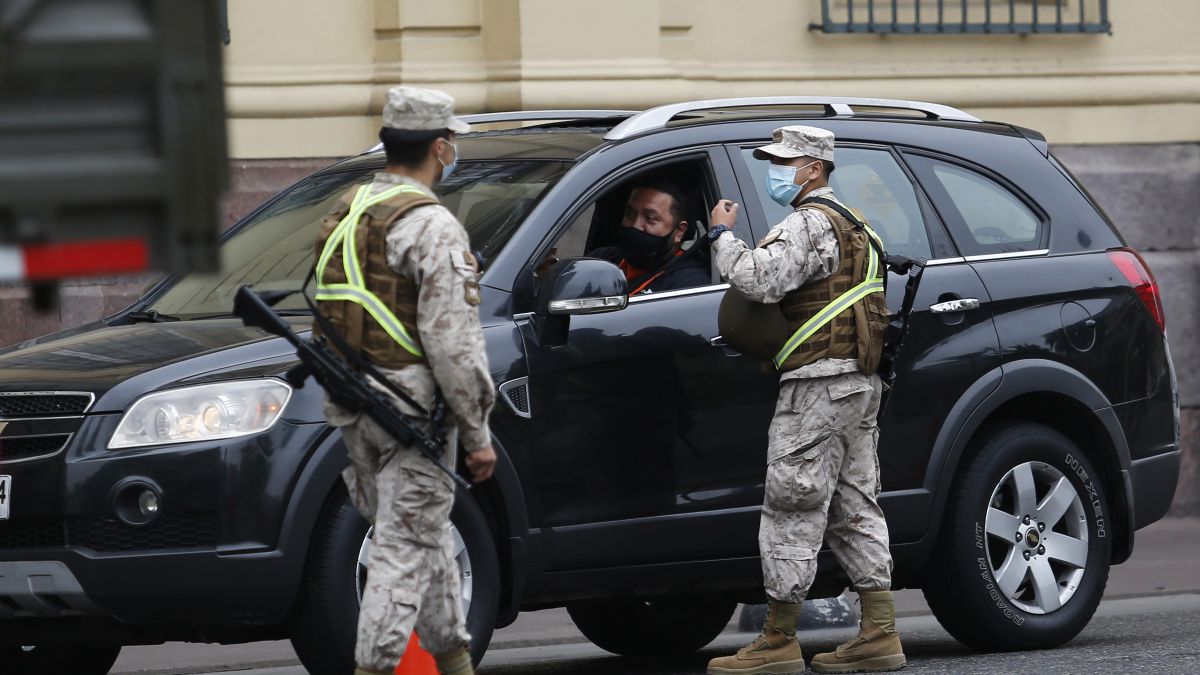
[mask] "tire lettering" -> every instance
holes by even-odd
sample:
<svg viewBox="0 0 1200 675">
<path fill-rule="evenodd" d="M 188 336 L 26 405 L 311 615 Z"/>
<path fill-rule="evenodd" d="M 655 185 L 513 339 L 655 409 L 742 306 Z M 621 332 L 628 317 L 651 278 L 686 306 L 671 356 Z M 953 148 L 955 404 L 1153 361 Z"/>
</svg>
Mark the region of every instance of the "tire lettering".
<svg viewBox="0 0 1200 675">
<path fill-rule="evenodd" d="M 1082 482 L 1095 516 L 1098 538 L 1106 538 L 1106 525 L 1100 497 L 1093 482 L 1078 460 L 1068 453 L 1065 458 L 1065 462 Z"/>
<path fill-rule="evenodd" d="M 1000 611 L 1017 626 L 1023 625 L 1025 619 L 1010 608 L 996 587 L 992 579 L 992 575 L 986 560 L 984 557 L 978 557 L 977 562 L 980 572 L 980 576 L 984 582 L 987 591 L 990 597 Z M 978 523 L 976 523 L 977 532 L 979 528 Z"/>
</svg>

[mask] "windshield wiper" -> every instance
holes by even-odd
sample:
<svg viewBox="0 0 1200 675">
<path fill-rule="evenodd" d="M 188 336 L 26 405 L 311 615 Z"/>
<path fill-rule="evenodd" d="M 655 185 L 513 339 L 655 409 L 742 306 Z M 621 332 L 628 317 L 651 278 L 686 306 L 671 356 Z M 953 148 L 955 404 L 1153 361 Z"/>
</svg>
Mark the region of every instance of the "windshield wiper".
<svg viewBox="0 0 1200 675">
<path fill-rule="evenodd" d="M 150 309 L 145 311 L 134 311 L 126 315 L 126 318 L 135 323 L 142 322 L 149 322 L 158 323 L 163 322 L 182 321 L 181 317 L 167 314 L 163 314 L 154 309 Z"/>
<path fill-rule="evenodd" d="M 203 320 L 225 318 L 231 318 L 235 316 L 232 312 L 219 312 L 219 313 L 188 315 L 182 318 L 185 320 Z M 311 310 L 304 308 L 298 309 L 277 309 L 273 311 L 280 316 L 311 316 Z"/>
</svg>

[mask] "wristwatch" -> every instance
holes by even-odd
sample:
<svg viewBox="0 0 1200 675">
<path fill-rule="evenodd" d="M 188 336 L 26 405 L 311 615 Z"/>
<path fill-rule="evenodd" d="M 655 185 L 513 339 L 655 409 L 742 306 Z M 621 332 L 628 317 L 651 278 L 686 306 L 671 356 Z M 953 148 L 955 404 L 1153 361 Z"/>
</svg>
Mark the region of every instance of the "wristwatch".
<svg viewBox="0 0 1200 675">
<path fill-rule="evenodd" d="M 728 225 L 720 224 L 710 229 L 707 233 L 707 238 L 710 244 L 715 242 L 723 233 L 731 231 L 731 229 Z"/>
</svg>

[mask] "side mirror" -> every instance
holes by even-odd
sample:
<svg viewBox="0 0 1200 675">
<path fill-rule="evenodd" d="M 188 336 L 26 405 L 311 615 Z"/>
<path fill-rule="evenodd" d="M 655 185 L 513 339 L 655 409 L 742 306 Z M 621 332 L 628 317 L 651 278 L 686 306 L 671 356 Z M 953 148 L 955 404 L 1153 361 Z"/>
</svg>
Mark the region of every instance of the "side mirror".
<svg viewBox="0 0 1200 675">
<path fill-rule="evenodd" d="M 551 347 L 566 344 L 571 316 L 616 311 L 625 308 L 628 298 L 628 284 L 624 274 L 616 265 L 603 260 L 591 258 L 574 258 L 557 262 L 542 274 L 537 293 L 533 322 L 540 345 Z"/>
<path fill-rule="evenodd" d="M 537 295 L 536 314 L 543 317 L 589 314 L 616 311 L 625 308 L 628 298 L 628 284 L 624 273 L 615 265 L 607 261 L 593 258 L 575 258 L 560 261 L 551 267 L 544 276 Z"/>
</svg>

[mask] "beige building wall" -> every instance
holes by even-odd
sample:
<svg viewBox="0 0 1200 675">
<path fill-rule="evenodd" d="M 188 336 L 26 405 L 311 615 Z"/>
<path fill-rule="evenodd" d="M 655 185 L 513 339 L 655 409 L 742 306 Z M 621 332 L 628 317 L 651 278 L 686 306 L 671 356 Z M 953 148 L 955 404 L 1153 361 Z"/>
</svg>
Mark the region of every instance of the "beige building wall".
<svg viewBox="0 0 1200 675">
<path fill-rule="evenodd" d="M 398 83 L 444 88 L 455 96 L 462 112 L 579 107 L 641 108 L 689 99 L 771 95 L 863 96 L 924 100 L 958 106 L 981 117 L 1012 122 L 1041 130 L 1052 142 L 1078 144 L 1191 142 L 1200 140 L 1200 4 L 1194 0 L 1109 0 L 1113 35 L 835 35 L 808 29 L 822 17 L 817 0 L 442 0 L 228 0 L 232 42 L 225 51 L 232 156 L 243 159 L 339 156 L 354 153 L 375 142 L 384 90 Z M 1078 0 L 1066 0 L 1067 16 L 1078 11 Z M 1016 0 L 1020 11 L 1029 11 L 1030 0 Z M 914 0 L 900 0 L 908 12 Z"/>
</svg>

